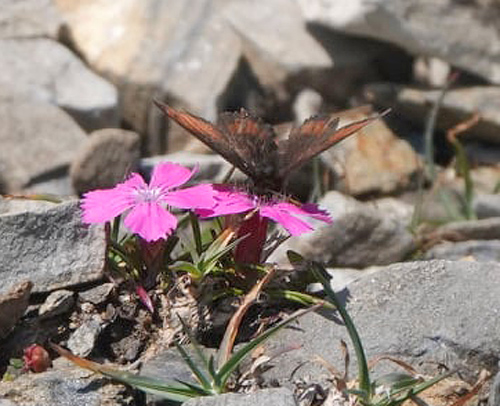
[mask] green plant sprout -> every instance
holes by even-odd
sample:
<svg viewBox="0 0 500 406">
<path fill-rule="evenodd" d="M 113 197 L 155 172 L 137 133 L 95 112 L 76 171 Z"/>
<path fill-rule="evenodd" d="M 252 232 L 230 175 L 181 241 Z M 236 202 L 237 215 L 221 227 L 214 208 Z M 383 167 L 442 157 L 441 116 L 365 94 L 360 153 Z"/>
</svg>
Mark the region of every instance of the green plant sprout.
<svg viewBox="0 0 500 406">
<path fill-rule="evenodd" d="M 319 263 L 311 261 L 309 264 L 311 271 L 318 281 L 322 284 L 326 298 L 331 304 L 335 306 L 344 323 L 356 354 L 358 370 L 358 388 L 354 389 L 346 390 L 346 393 L 353 395 L 359 400 L 362 405 L 369 406 L 396 406 L 417 395 L 452 374 L 452 372 L 424 381 L 411 375 L 403 373 L 392 373 L 381 377 L 376 380 L 372 380 L 370 376 L 369 367 L 360 337 L 351 318 L 345 308 L 332 289 L 329 282 L 325 268 Z M 299 254 L 289 251 L 289 258 L 295 262 L 303 262 L 304 260 Z"/>
</svg>

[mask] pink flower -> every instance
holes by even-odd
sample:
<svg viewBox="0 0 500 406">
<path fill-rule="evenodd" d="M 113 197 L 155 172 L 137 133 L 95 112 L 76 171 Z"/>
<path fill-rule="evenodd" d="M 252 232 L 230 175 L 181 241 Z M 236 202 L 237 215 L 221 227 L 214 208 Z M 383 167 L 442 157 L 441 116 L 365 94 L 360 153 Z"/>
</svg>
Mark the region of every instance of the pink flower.
<svg viewBox="0 0 500 406">
<path fill-rule="evenodd" d="M 147 241 L 155 241 L 171 234 L 177 226 L 177 219 L 165 208 L 169 206 L 187 209 L 209 209 L 215 204 L 213 185 L 204 184 L 182 189 L 174 190 L 187 182 L 195 172 L 174 163 L 163 163 L 156 166 L 148 185 L 138 173 L 132 173 L 129 179 L 111 189 L 90 191 L 84 195 L 82 204 L 83 214 L 83 221 L 87 223 L 101 223 L 109 221 L 127 211 L 124 221 L 126 227 Z"/>
<path fill-rule="evenodd" d="M 317 205 L 313 204 L 306 204 L 298 205 L 283 201 L 275 200 L 265 200 L 260 197 L 247 194 L 230 187 L 222 186 L 214 186 L 216 204 L 211 208 L 196 209 L 196 213 L 204 218 L 254 211 L 261 217 L 273 220 L 281 225 L 293 236 L 301 235 L 301 234 L 312 231 L 314 227 L 304 219 L 310 218 L 320 220 L 327 223 L 331 223 L 331 219 L 327 212 L 319 209 Z"/>
<path fill-rule="evenodd" d="M 236 237 L 245 237 L 237 246 L 235 252 L 235 261 L 243 263 L 257 263 L 261 261 L 267 233 L 268 218 L 275 221 L 284 227 L 291 235 L 296 236 L 314 230 L 313 226 L 303 219 L 311 218 L 330 223 L 331 219 L 327 212 L 321 210 L 314 204 L 304 204 L 299 206 L 285 201 L 264 199 L 260 197 L 247 194 L 230 187 L 218 185 L 214 187 L 216 204 L 212 208 L 206 209 L 197 209 L 196 212 L 200 217 L 204 218 L 241 213 L 246 213 L 245 219 L 240 225 Z"/>
</svg>

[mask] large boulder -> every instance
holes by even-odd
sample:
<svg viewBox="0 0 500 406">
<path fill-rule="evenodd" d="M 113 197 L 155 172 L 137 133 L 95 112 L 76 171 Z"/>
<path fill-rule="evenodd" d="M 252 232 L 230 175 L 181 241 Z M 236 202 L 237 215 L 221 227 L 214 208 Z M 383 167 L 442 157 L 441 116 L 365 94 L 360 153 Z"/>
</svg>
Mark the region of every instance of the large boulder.
<svg viewBox="0 0 500 406">
<path fill-rule="evenodd" d="M 308 22 L 322 24 L 342 32 L 376 39 L 394 44 L 415 55 L 423 55 L 439 57 L 453 65 L 481 76 L 496 84 L 500 83 L 500 61 L 498 57 L 498 49 L 500 45 L 500 31 L 498 23 L 498 6 L 493 2 L 457 2 L 446 0 L 427 1 L 423 0 L 298 0 Z"/>
<path fill-rule="evenodd" d="M 48 103 L 15 99 L 7 102 L 0 102 L 0 143 L 2 147 L 0 151 L 0 192 L 7 193 L 14 193 L 20 191 L 29 185 L 45 176 L 67 170 L 78 149 L 86 141 L 86 135 L 78 125 L 62 110 Z"/>
<path fill-rule="evenodd" d="M 0 99 L 22 98 L 29 100 L 48 102 L 62 108 L 72 116 L 78 123 L 82 127 L 88 131 L 106 126 L 118 126 L 118 99 L 116 89 L 108 82 L 87 68 L 83 62 L 68 49 L 56 41 L 46 38 L 27 38 L 17 39 L 0 39 Z M 24 110 L 24 116 L 29 114 Z"/>
</svg>

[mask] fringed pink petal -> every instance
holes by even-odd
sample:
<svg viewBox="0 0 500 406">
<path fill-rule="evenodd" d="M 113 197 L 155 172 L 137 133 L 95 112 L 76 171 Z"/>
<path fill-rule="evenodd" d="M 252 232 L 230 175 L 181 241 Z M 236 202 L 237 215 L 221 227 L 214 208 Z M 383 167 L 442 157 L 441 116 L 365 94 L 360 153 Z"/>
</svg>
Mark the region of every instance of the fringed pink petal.
<svg viewBox="0 0 500 406">
<path fill-rule="evenodd" d="M 290 209 L 289 205 L 294 206 L 287 203 L 278 203 L 261 207 L 260 211 L 260 215 L 271 219 L 283 226 L 292 236 L 295 236 L 312 231 L 313 227 L 306 222 L 296 217 L 290 213 Z"/>
<path fill-rule="evenodd" d="M 239 191 L 233 188 L 219 185 L 213 185 L 214 191 L 215 205 L 210 209 L 197 209 L 195 212 L 202 218 L 206 218 L 246 212 L 255 208 L 256 204 L 255 199 L 242 192 Z"/>
<path fill-rule="evenodd" d="M 150 186 L 151 188 L 158 187 L 165 191 L 182 185 L 190 179 L 196 171 L 196 169 L 191 170 L 175 163 L 165 162 L 157 165 L 154 169 L 151 177 Z"/>
<path fill-rule="evenodd" d="M 161 238 L 164 238 L 172 233 L 175 229 L 177 225 L 177 218 L 155 202 L 141 202 L 134 206 L 127 216 L 125 218 L 124 222 L 125 226 L 135 233 L 139 235 L 146 241 L 155 241 Z"/>
<path fill-rule="evenodd" d="M 304 215 L 308 216 L 321 221 L 328 223 L 332 223 L 332 219 L 331 216 L 328 211 L 321 209 L 320 209 L 318 205 L 313 203 L 308 203 L 301 205 L 300 208 L 305 214 Z"/>
<path fill-rule="evenodd" d="M 81 207 L 83 211 L 82 218 L 85 223 L 103 223 L 111 220 L 133 206 L 135 204 L 133 196 L 116 188 L 105 190 L 96 190 L 85 193 L 81 203 Z"/>
<path fill-rule="evenodd" d="M 186 209 L 206 208 L 207 209 L 213 208 L 216 202 L 214 198 L 214 190 L 211 184 L 203 184 L 187 188 L 181 189 L 169 192 L 163 195 L 161 200 L 170 206 Z"/>
</svg>

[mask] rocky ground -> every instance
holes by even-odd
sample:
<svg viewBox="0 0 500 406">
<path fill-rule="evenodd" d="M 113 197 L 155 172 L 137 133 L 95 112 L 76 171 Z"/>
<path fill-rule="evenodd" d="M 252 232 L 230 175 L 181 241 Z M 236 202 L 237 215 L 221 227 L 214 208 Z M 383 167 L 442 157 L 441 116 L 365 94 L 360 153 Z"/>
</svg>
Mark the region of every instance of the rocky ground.
<svg viewBox="0 0 500 406">
<path fill-rule="evenodd" d="M 392 112 L 320 156 L 316 167 L 306 167 L 290 181 L 290 192 L 302 199 L 314 196 L 335 220 L 305 236 L 289 238 L 268 260 L 287 268 L 286 250 L 292 249 L 327 266 L 333 288 L 343 297 L 362 337 L 369 359 L 385 353 L 405 361 L 427 376 L 454 369 L 459 372 L 427 402 L 438 405 L 450 404 L 468 391 L 486 373 L 492 378 L 467 404 L 500 406 L 498 369 L 500 325 L 500 64 L 497 51 L 500 43 L 500 5 L 497 1 L 349 0 L 269 0 L 257 3 L 248 0 L 146 0 L 114 2 L 95 0 L 5 0 L 0 11 L 0 278 L 0 406 L 96 405 L 161 405 L 159 401 L 79 368 L 49 351 L 53 366 L 41 373 L 22 371 L 15 362 L 31 344 L 59 343 L 79 356 L 115 364 L 148 375 L 167 378 L 190 377 L 175 351 L 167 347 L 180 326 L 169 326 L 164 292 L 159 288 L 150 292 L 159 311 L 151 315 L 124 281 L 110 276 L 105 261 L 106 234 L 103 226 L 83 226 L 77 197 L 88 190 L 111 187 L 133 170 L 148 174 L 156 163 L 168 160 L 199 169 L 197 180 L 222 181 L 230 166 L 178 126 L 166 122 L 151 100 L 162 100 L 213 121 L 219 112 L 244 107 L 274 125 L 280 133 L 316 113 L 338 111 L 343 124 L 390 107 Z M 297 328 L 284 330 L 265 346 L 273 367 L 249 380 L 246 396 L 232 394 L 190 401 L 185 404 L 254 404 L 261 402 L 302 406 L 331 404 L 331 370 L 324 363 L 341 370 L 345 362 L 338 342 L 348 337 L 334 314 L 310 313 L 298 321 Z M 450 129 L 476 115 L 479 120 L 457 135 L 470 169 L 468 190 Z M 219 310 L 220 325 L 213 320 L 205 344 L 214 346 L 234 306 Z M 290 308 L 260 310 L 268 317 L 278 317 Z M 181 309 L 191 307 L 190 296 L 178 302 Z M 348 114 L 340 112 L 348 108 L 368 105 Z M 394 367 L 380 362 L 378 373 Z M 425 133 L 434 150 L 430 159 Z"/>
</svg>

